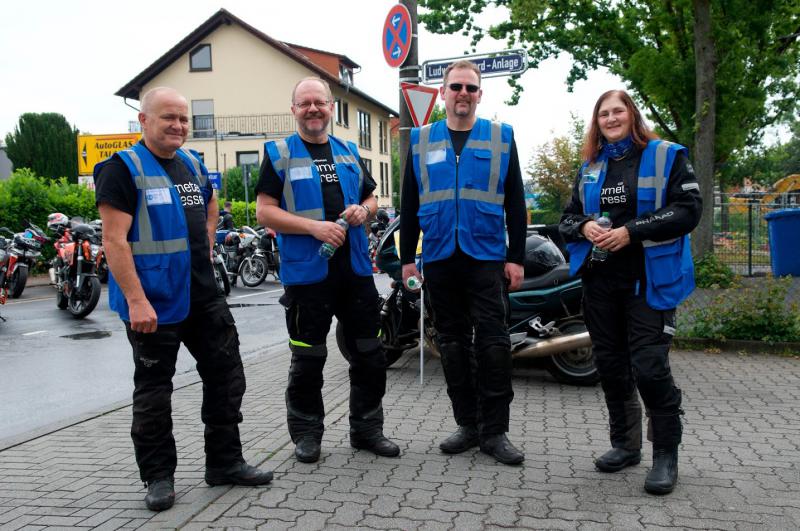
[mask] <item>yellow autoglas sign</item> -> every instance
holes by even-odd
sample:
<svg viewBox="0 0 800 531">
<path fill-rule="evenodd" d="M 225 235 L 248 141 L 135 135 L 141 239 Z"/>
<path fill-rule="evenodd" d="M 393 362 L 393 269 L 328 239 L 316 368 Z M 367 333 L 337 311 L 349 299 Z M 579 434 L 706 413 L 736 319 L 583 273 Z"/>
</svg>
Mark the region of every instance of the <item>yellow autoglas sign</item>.
<svg viewBox="0 0 800 531">
<path fill-rule="evenodd" d="M 123 134 L 95 135 L 78 135 L 78 156 L 79 174 L 84 175 L 92 175 L 95 164 L 111 156 L 116 152 L 130 147 L 137 143 L 141 137 L 141 133 L 127 133 Z"/>
</svg>

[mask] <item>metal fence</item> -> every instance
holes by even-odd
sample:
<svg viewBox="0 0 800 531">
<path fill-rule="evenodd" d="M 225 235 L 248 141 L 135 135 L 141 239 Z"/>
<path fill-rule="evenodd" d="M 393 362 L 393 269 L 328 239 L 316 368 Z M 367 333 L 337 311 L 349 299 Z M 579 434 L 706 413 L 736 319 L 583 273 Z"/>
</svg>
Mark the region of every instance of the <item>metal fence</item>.
<svg viewBox="0 0 800 531">
<path fill-rule="evenodd" d="M 793 202 L 763 203 L 757 194 L 744 197 L 740 194 L 718 194 L 715 198 L 713 230 L 714 255 L 730 267 L 735 273 L 745 276 L 753 276 L 764 275 L 770 271 L 770 245 L 765 215 L 774 210 L 788 208 L 800 208 L 800 204 Z"/>
<path fill-rule="evenodd" d="M 290 113 L 283 113 L 279 114 L 243 115 L 218 116 L 214 115 L 194 117 L 192 138 L 214 138 L 215 135 L 220 136 L 287 136 L 295 132 L 295 123 L 294 116 Z"/>
</svg>

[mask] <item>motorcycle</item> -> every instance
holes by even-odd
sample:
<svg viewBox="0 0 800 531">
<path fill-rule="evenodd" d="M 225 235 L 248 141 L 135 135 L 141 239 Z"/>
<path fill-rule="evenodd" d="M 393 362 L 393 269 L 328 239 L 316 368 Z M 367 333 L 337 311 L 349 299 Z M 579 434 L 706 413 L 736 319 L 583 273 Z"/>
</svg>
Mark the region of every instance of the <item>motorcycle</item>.
<svg viewBox="0 0 800 531">
<path fill-rule="evenodd" d="M 48 216 L 47 227 L 59 237 L 54 244 L 56 255 L 53 259 L 49 271 L 51 283 L 57 287 L 56 300 L 58 309 L 67 309 L 74 318 L 83 318 L 93 311 L 100 297 L 101 285 L 96 273 L 96 265 L 99 255 L 103 252 L 101 243 L 94 229 L 87 224 L 71 222 L 64 214 L 55 213 Z"/>
<path fill-rule="evenodd" d="M 558 382 L 578 385 L 592 385 L 599 381 L 591 350 L 591 343 L 581 312 L 582 287 L 580 279 L 569 277 L 569 267 L 558 247 L 549 239 L 533 233 L 526 240 L 525 277 L 520 289 L 509 294 L 510 311 L 509 326 L 512 356 L 516 360 L 535 358 L 544 360 L 546 368 Z M 399 230 L 399 216 L 388 226 L 378 245 L 375 264 L 392 278 L 391 291 L 382 299 L 381 314 L 381 337 L 386 353 L 388 367 L 396 362 L 406 350 L 419 348 L 420 295 L 406 289 L 402 281 L 402 270 L 395 235 Z M 436 331 L 430 318 L 430 310 L 427 297 L 423 308 L 425 328 L 423 336 L 425 349 L 438 357 L 435 340 Z M 350 357 L 344 338 L 344 331 L 340 322 L 336 330 L 337 345 L 346 359 Z"/>
<path fill-rule="evenodd" d="M 109 269 L 105 254 L 105 252 L 98 253 L 96 264 L 96 269 L 98 278 L 102 284 L 108 283 Z M 96 219 L 89 222 L 89 226 L 94 229 L 98 240 L 102 242 L 102 219 Z"/>
<path fill-rule="evenodd" d="M 4 270 L 0 274 L 0 288 L 3 297 L 16 298 L 20 297 L 26 285 L 29 271 L 41 254 L 41 249 L 44 242 L 50 240 L 39 227 L 29 221 L 24 232 L 14 233 L 5 227 L 0 228 L 4 232 L 13 237 L 7 243 L 7 264 L 3 266 Z"/>
<path fill-rule="evenodd" d="M 214 246 L 212 250 L 212 264 L 216 286 L 218 291 L 226 296 L 229 295 L 231 288 L 228 276 L 228 272 L 225 265 L 224 250 L 221 242 L 218 241 Z"/>
<path fill-rule="evenodd" d="M 237 278 L 241 278 L 243 284 L 248 287 L 256 287 L 264 281 L 270 270 L 266 252 L 261 245 L 262 234 L 248 226 L 244 226 L 234 231 L 217 231 L 217 240 L 222 232 L 226 233 L 222 237 L 222 248 L 225 266 L 227 270 L 230 284 L 236 286 Z"/>
<path fill-rule="evenodd" d="M 262 251 L 267 263 L 267 270 L 268 274 L 272 274 L 276 281 L 280 281 L 280 254 L 277 241 L 277 235 L 275 231 L 269 228 L 260 228 L 256 231 L 260 234 L 259 245 L 260 250 Z"/>
</svg>

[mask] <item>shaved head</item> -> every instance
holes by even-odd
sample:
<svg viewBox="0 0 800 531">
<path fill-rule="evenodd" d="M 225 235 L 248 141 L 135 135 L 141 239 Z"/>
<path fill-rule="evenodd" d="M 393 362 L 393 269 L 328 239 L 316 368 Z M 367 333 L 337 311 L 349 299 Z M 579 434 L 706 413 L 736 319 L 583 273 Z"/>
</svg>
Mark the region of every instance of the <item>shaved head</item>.
<svg viewBox="0 0 800 531">
<path fill-rule="evenodd" d="M 156 87 L 147 91 L 141 99 L 141 108 L 140 112 L 147 114 L 152 112 L 156 102 L 163 98 L 177 98 L 183 100 L 186 104 L 186 99 L 175 89 L 168 87 Z"/>
</svg>

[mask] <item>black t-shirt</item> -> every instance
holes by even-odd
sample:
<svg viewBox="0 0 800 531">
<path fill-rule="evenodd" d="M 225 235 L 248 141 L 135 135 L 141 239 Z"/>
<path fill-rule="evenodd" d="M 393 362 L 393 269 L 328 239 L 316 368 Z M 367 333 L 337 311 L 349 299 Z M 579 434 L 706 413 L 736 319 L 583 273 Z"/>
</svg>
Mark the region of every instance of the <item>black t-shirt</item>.
<svg viewBox="0 0 800 531">
<path fill-rule="evenodd" d="M 177 155 L 172 159 L 165 159 L 155 156 L 156 160 L 170 177 L 181 199 L 188 228 L 191 257 L 191 302 L 194 303 L 210 299 L 218 295 L 212 269 L 206 220 L 206 207 L 200 186 L 187 167 Z M 118 157 L 114 157 L 103 166 L 95 181 L 96 204 L 105 203 L 119 210 L 134 216 L 138 205 L 138 194 L 127 165 Z M 211 187 L 210 181 L 206 186 Z"/>
<path fill-rule="evenodd" d="M 320 180 L 326 221 L 335 222 L 345 209 L 344 197 L 336 171 L 330 143 L 318 144 L 309 143 L 303 140 L 320 176 Z M 274 168 L 269 158 L 265 157 L 260 170 L 260 176 L 256 189 L 256 193 L 264 193 L 278 200 L 282 199 L 283 191 L 283 183 Z M 362 202 L 370 196 L 376 187 L 376 183 L 361 159 L 359 161 L 364 178 L 360 201 Z"/>
</svg>

